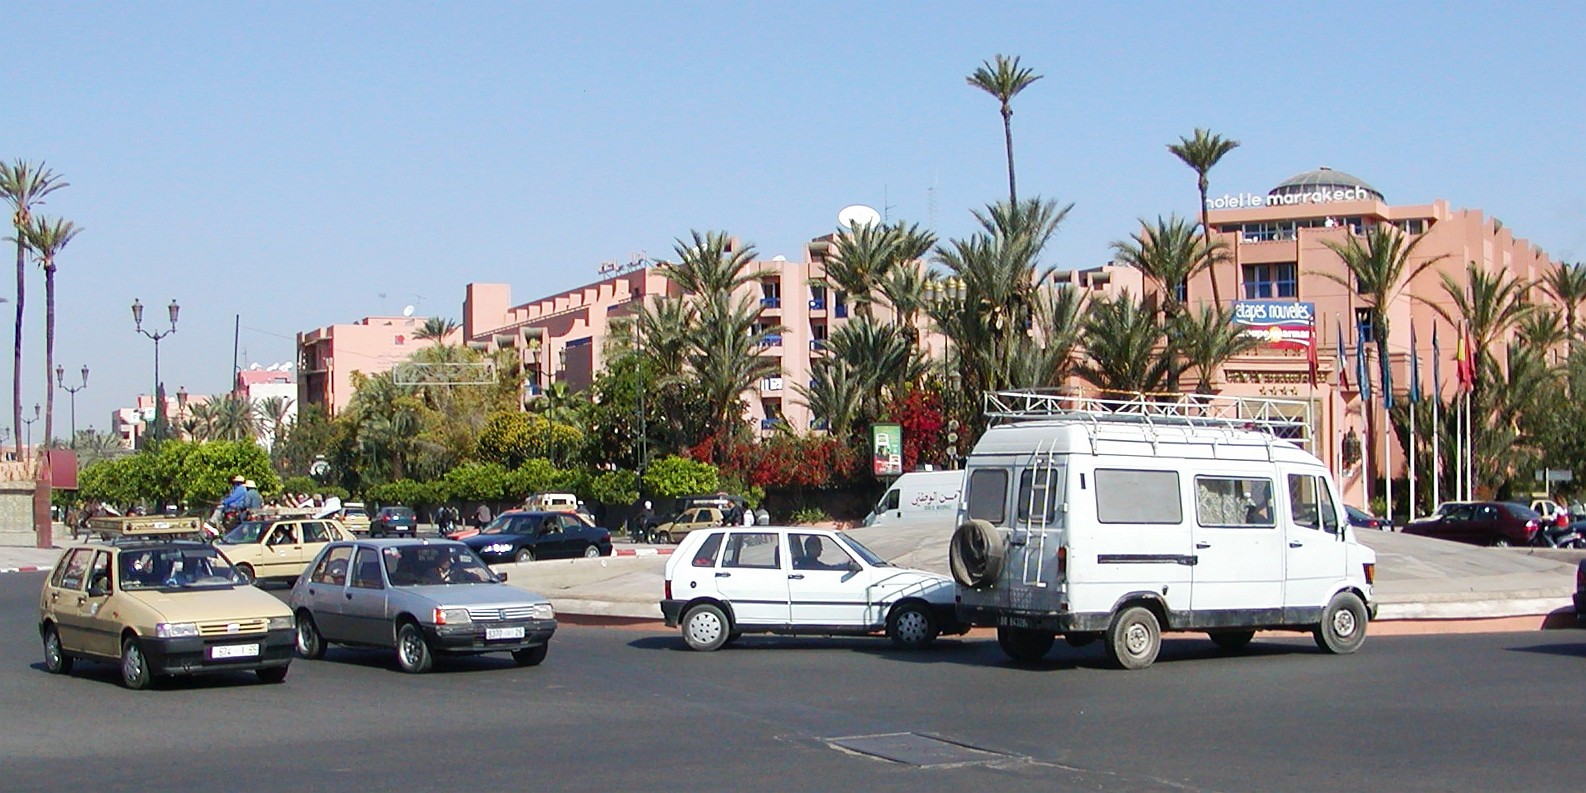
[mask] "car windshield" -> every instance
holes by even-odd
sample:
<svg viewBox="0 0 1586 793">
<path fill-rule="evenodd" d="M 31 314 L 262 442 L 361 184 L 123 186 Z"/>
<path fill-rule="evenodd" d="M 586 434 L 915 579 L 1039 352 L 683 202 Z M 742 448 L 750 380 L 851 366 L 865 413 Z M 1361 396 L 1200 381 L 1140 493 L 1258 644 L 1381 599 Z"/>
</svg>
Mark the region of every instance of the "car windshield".
<svg viewBox="0 0 1586 793">
<path fill-rule="evenodd" d="M 246 521 L 239 524 L 218 541 L 219 543 L 235 545 L 257 543 L 267 524 L 261 521 Z"/>
<path fill-rule="evenodd" d="M 383 552 L 386 569 L 392 586 L 408 586 L 495 583 L 500 579 L 466 546 L 426 545 L 388 547 Z"/>
<path fill-rule="evenodd" d="M 869 565 L 876 567 L 891 566 L 888 562 L 882 559 L 872 551 L 858 541 L 844 534 L 838 534 L 838 539 Z"/>
<path fill-rule="evenodd" d="M 225 557 L 210 547 L 174 547 L 142 550 L 127 550 L 120 553 L 119 572 L 122 588 L 129 591 L 155 589 L 168 590 L 209 589 L 232 586 L 238 582 L 236 573 Z"/>
<path fill-rule="evenodd" d="M 512 515 L 501 515 L 481 530 L 480 534 L 497 534 L 506 533 L 512 524 Z"/>
<path fill-rule="evenodd" d="M 1369 519 L 1372 517 L 1360 509 L 1346 505 L 1345 508 L 1348 515 L 1352 518 L 1359 520 L 1364 520 Z"/>
</svg>

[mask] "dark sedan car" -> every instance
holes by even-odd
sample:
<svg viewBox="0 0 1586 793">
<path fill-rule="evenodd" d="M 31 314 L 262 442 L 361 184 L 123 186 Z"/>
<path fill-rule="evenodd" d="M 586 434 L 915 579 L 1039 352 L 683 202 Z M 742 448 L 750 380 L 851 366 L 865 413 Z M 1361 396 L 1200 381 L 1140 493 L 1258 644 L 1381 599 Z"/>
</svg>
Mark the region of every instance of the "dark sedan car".
<svg viewBox="0 0 1586 793">
<path fill-rule="evenodd" d="M 1391 526 L 1384 520 L 1355 507 L 1346 505 L 1345 507 L 1349 525 L 1354 527 L 1381 530 L 1391 530 Z"/>
<path fill-rule="evenodd" d="M 1525 505 L 1513 502 L 1453 502 L 1440 507 L 1440 514 L 1407 524 L 1403 531 L 1407 534 L 1414 534 L 1467 543 L 1500 547 L 1532 544 L 1540 525 L 1540 515 Z"/>
<path fill-rule="evenodd" d="M 1576 590 L 1573 596 L 1577 619 L 1582 625 L 1586 627 L 1586 559 L 1582 559 L 1578 566 L 1576 576 Z"/>
<path fill-rule="evenodd" d="M 416 516 L 413 510 L 407 507 L 383 507 L 370 521 L 370 533 L 371 537 L 403 536 L 412 537 L 416 536 Z"/>
<path fill-rule="evenodd" d="M 612 552 L 611 534 L 608 530 L 591 524 L 575 514 L 566 512 L 510 511 L 499 516 L 478 534 L 462 540 L 487 562 L 526 562 L 540 559 L 611 556 Z"/>
</svg>

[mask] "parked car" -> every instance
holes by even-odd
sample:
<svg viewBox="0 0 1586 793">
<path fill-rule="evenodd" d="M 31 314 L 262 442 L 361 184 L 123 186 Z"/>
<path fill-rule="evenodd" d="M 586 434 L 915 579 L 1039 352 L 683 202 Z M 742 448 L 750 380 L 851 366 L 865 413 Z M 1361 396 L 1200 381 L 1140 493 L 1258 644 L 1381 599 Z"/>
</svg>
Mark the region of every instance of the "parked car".
<svg viewBox="0 0 1586 793">
<path fill-rule="evenodd" d="M 247 582 L 271 580 L 295 580 L 325 545 L 336 540 L 353 539 L 353 535 L 335 520 L 315 518 L 299 514 L 244 521 L 216 541 L 216 545 Z"/>
<path fill-rule="evenodd" d="M 77 660 L 118 664 L 122 685 L 132 689 L 145 689 L 163 676 L 252 671 L 266 684 L 285 680 L 292 658 L 293 617 L 278 598 L 248 585 L 214 546 L 189 539 L 201 524 L 196 518 L 92 518 L 89 529 L 110 539 L 76 543 L 65 549 L 41 591 L 38 629 L 44 645 L 44 668 L 54 674 L 69 674 Z"/>
<path fill-rule="evenodd" d="M 691 650 L 714 651 L 748 632 L 788 634 L 863 635 L 883 632 L 898 645 L 912 650 L 927 647 L 942 633 L 961 634 L 968 629 L 954 617 L 953 581 L 935 573 L 895 567 L 846 534 L 826 529 L 738 526 L 690 533 L 666 562 L 662 611 L 668 627 L 678 627 Z"/>
<path fill-rule="evenodd" d="M 357 534 L 366 534 L 370 531 L 371 520 L 364 503 L 360 502 L 348 502 L 343 505 L 340 515 L 340 520 L 348 530 Z"/>
<path fill-rule="evenodd" d="M 689 508 L 677 516 L 656 526 L 653 532 L 657 542 L 668 544 L 678 541 L 697 529 L 719 527 L 726 525 L 727 521 L 726 515 L 722 509 L 715 507 L 702 507 Z"/>
<path fill-rule="evenodd" d="M 1440 507 L 1440 514 L 1408 523 L 1402 531 L 1407 534 L 1419 535 L 1467 543 L 1501 547 L 1532 544 L 1535 539 L 1542 520 L 1541 516 L 1526 505 L 1514 502 L 1450 502 Z"/>
<path fill-rule="evenodd" d="M 1392 527 L 1386 520 L 1379 518 L 1353 506 L 1345 505 L 1345 509 L 1349 525 L 1353 527 L 1391 531 Z"/>
<path fill-rule="evenodd" d="M 371 520 L 369 534 L 373 537 L 399 536 L 416 537 L 416 516 L 413 510 L 407 507 L 382 507 Z"/>
<path fill-rule="evenodd" d="M 487 562 L 528 562 L 542 559 L 610 556 L 612 552 L 611 533 L 606 529 L 595 526 L 576 514 L 567 512 L 510 511 L 500 515 L 477 534 L 462 540 Z"/>
<path fill-rule="evenodd" d="M 1572 595 L 1578 622 L 1586 627 L 1586 558 L 1579 562 L 1576 575 L 1576 592 Z"/>
<path fill-rule="evenodd" d="M 430 669 L 437 654 L 472 654 L 508 651 L 520 666 L 536 666 L 544 660 L 556 626 L 554 609 L 547 598 L 506 585 L 505 576 L 494 573 L 469 547 L 454 541 L 423 539 L 341 541 L 326 547 L 293 589 L 288 603 L 297 620 L 296 651 L 302 658 L 321 659 L 328 644 L 395 649 L 401 670 L 419 674 Z"/>
</svg>

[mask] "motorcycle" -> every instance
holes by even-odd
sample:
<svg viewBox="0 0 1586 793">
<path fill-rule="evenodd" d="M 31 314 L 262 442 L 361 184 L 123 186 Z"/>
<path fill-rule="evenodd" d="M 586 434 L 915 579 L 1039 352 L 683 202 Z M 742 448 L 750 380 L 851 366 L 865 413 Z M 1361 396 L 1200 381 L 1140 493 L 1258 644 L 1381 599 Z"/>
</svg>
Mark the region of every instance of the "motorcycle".
<svg viewBox="0 0 1586 793">
<path fill-rule="evenodd" d="M 1539 528 L 1533 538 L 1532 545 L 1536 547 L 1557 548 L 1586 548 L 1586 522 L 1579 522 L 1562 525 L 1545 525 Z"/>
</svg>

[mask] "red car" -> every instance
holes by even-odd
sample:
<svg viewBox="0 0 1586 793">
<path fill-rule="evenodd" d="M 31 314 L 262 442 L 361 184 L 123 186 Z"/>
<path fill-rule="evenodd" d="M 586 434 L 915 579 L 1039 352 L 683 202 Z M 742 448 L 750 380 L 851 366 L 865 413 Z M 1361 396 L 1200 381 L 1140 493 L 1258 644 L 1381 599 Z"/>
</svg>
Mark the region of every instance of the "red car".
<svg viewBox="0 0 1586 793">
<path fill-rule="evenodd" d="M 1438 515 L 1412 522 L 1405 526 L 1402 533 L 1420 535 L 1473 544 L 1500 547 L 1530 545 L 1535 538 L 1542 520 L 1539 514 L 1525 505 L 1513 502 L 1459 502 L 1445 505 Z"/>
</svg>

